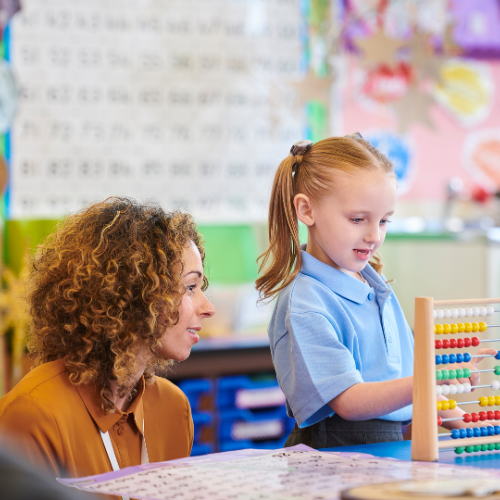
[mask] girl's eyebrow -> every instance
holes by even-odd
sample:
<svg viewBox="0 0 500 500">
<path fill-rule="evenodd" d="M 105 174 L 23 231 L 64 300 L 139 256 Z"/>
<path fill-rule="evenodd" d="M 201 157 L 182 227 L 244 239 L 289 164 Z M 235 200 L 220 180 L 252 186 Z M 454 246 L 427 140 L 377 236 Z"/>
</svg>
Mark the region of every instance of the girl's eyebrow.
<svg viewBox="0 0 500 500">
<path fill-rule="evenodd" d="M 204 277 L 203 276 L 203 275 L 200 271 L 196 270 L 192 270 L 184 274 L 184 277 L 186 277 L 191 274 L 195 274 L 200 278 Z"/>
</svg>

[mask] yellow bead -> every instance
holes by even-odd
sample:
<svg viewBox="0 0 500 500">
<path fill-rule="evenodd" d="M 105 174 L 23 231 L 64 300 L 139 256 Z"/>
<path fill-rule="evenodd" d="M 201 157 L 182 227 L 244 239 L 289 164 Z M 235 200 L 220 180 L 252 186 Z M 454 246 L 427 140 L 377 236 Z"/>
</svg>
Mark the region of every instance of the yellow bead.
<svg viewBox="0 0 500 500">
<path fill-rule="evenodd" d="M 436 334 L 442 334 L 443 332 L 443 325 L 439 324 L 436 324 L 434 330 Z"/>
<path fill-rule="evenodd" d="M 495 401 L 495 396 L 488 396 L 488 406 L 495 406 L 496 400 Z"/>
<path fill-rule="evenodd" d="M 451 400 L 451 399 L 448 401 L 449 405 L 449 409 L 451 410 L 456 408 L 457 404 L 455 400 Z"/>
<path fill-rule="evenodd" d="M 448 324 L 443 324 L 443 333 L 445 334 L 449 334 L 451 331 L 450 325 Z"/>
<path fill-rule="evenodd" d="M 457 325 L 458 333 L 460 333 L 464 332 L 465 326 L 463 323 L 458 323 Z"/>
<path fill-rule="evenodd" d="M 441 401 L 441 409 L 444 410 L 449 410 L 450 408 L 450 401 Z"/>
<path fill-rule="evenodd" d="M 457 324 L 450 324 L 451 332 L 452 334 L 456 334 L 458 331 L 458 329 Z"/>
<path fill-rule="evenodd" d="M 496 396 L 495 397 L 495 405 L 500 405 L 500 396 L 498 395 Z"/>
<path fill-rule="evenodd" d="M 482 332 L 486 331 L 487 329 L 487 324 L 484 322 L 480 322 L 479 325 L 479 331 Z"/>
<path fill-rule="evenodd" d="M 479 406 L 483 407 L 488 406 L 488 398 L 484 396 L 483 397 L 479 397 Z"/>
<path fill-rule="evenodd" d="M 437 411 L 440 411 L 442 408 L 442 401 L 437 401 Z"/>
<path fill-rule="evenodd" d="M 470 333 L 472 331 L 472 327 L 471 323 L 465 323 L 464 326 L 464 330 L 466 333 Z"/>
<path fill-rule="evenodd" d="M 479 330 L 479 324 L 475 322 L 473 322 L 472 325 L 472 332 L 478 332 Z"/>
</svg>

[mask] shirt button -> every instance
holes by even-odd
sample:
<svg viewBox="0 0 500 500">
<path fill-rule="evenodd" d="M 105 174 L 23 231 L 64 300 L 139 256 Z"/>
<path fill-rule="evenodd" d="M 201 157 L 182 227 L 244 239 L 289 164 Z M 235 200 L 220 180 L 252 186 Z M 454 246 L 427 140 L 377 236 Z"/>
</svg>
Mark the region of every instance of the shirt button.
<svg viewBox="0 0 500 500">
<path fill-rule="evenodd" d="M 371 300 L 374 298 L 374 295 L 371 291 L 368 295 L 368 299 Z"/>
<path fill-rule="evenodd" d="M 122 427 L 118 427 L 117 431 L 118 435 L 119 435 L 121 436 L 123 432 L 123 428 Z"/>
</svg>

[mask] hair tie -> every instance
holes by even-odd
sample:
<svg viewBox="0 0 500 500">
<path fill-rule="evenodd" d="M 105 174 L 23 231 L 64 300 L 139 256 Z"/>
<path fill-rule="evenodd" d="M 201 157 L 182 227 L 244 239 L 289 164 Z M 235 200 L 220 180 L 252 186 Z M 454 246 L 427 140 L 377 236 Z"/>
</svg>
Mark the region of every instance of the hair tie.
<svg viewBox="0 0 500 500">
<path fill-rule="evenodd" d="M 347 138 L 358 139 L 363 139 L 362 135 L 358 132 L 354 132 L 356 133 L 346 135 L 345 137 Z"/>
<path fill-rule="evenodd" d="M 313 142 L 309 140 L 300 140 L 292 145 L 289 156 L 295 156 L 304 155 L 308 148 L 313 145 Z"/>
</svg>

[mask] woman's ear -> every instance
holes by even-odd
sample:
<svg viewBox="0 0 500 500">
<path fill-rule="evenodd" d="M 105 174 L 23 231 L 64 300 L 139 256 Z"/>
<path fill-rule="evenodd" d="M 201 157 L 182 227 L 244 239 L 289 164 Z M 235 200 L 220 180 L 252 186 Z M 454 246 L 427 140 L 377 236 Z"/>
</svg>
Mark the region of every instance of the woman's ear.
<svg viewBox="0 0 500 500">
<path fill-rule="evenodd" d="M 310 202 L 309 198 L 304 194 L 300 193 L 295 196 L 293 201 L 297 216 L 299 220 L 307 226 L 312 226 L 314 223 L 314 217 L 312 208 Z"/>
</svg>

